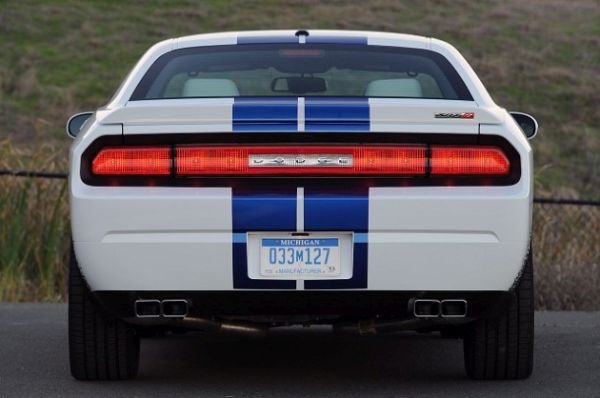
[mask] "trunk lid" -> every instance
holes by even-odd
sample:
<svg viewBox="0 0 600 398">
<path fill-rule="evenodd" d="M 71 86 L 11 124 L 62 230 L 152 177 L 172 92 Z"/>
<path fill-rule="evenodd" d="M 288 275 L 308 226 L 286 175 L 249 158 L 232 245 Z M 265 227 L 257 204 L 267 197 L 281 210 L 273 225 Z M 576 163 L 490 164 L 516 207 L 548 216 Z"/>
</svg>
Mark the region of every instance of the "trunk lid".
<svg viewBox="0 0 600 398">
<path fill-rule="evenodd" d="M 499 108 L 478 107 L 474 101 L 407 99 L 375 98 L 250 98 L 182 99 L 132 101 L 122 108 L 99 111 L 98 115 L 103 124 L 122 123 L 124 135 L 139 134 L 224 132 L 303 132 L 370 132 L 479 134 L 479 124 L 499 124 L 503 122 L 503 114 Z"/>
</svg>

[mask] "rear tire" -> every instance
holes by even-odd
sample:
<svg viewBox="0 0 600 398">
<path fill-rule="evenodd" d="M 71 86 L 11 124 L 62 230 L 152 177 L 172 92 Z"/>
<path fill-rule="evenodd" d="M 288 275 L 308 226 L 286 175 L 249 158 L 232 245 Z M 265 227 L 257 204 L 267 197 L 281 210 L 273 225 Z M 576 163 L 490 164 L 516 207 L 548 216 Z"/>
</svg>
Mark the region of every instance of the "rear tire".
<svg viewBox="0 0 600 398">
<path fill-rule="evenodd" d="M 531 375 L 533 368 L 534 326 L 534 298 L 532 253 L 530 248 L 523 271 L 508 309 L 502 316 L 496 319 L 487 319 L 479 320 L 467 326 L 464 341 L 464 356 L 466 371 L 470 378 L 482 380 L 526 379 Z"/>
<path fill-rule="evenodd" d="M 71 250 L 71 255 L 69 275 L 69 309 L 68 314 L 70 367 L 72 376 L 78 380 L 120 380 L 133 378 L 137 375 L 139 360 L 139 338 L 132 326 L 112 316 L 104 311 L 94 299 L 79 269 L 73 250 Z"/>
</svg>

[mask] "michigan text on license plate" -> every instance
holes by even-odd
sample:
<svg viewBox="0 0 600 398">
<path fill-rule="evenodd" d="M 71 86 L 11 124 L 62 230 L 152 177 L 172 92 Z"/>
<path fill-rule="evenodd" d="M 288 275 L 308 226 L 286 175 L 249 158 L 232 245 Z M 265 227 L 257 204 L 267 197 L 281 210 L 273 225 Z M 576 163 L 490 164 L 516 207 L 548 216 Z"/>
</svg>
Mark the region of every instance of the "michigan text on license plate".
<svg viewBox="0 0 600 398">
<path fill-rule="evenodd" d="M 293 279 L 297 278 L 332 277 L 339 276 L 341 271 L 340 250 L 339 238 L 326 238 L 262 238 L 260 250 L 260 275 L 267 277 L 275 277 L 279 278 L 287 276 Z"/>
</svg>

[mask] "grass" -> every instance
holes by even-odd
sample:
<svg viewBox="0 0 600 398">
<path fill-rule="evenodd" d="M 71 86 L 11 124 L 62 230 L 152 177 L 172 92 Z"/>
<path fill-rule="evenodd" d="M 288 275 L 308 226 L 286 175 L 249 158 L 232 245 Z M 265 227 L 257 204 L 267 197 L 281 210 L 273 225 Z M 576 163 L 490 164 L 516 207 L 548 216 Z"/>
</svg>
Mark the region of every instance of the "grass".
<svg viewBox="0 0 600 398">
<path fill-rule="evenodd" d="M 0 167 L 65 171 L 69 142 L 64 133 L 64 121 L 75 112 L 97 108 L 106 103 L 126 73 L 151 44 L 169 37 L 216 31 L 291 28 L 359 29 L 402 32 L 436 37 L 454 44 L 473 66 L 496 101 L 504 107 L 534 114 L 540 122 L 541 133 L 533 142 L 536 166 L 535 182 L 538 195 L 600 198 L 600 89 L 600 9 L 596 0 L 470 1 L 466 0 L 413 2 L 393 0 L 347 1 L 290 0 L 242 1 L 175 1 L 159 0 L 143 2 L 48 0 L 0 0 Z M 68 252 L 68 211 L 64 182 L 0 177 L 0 300 L 64 300 L 64 266 Z M 539 307 L 544 308 L 599 308 L 598 214 L 588 214 L 589 222 L 567 218 L 566 212 L 539 206 L 535 234 Z M 580 225 L 572 230 L 564 225 Z M 573 218 L 583 210 L 575 209 Z"/>
<path fill-rule="evenodd" d="M 63 180 L 50 180 L 10 177 L 0 177 L 0 300 L 21 301 L 25 300 L 46 301 L 60 301 L 65 299 L 65 286 L 68 255 L 69 235 L 69 223 L 67 197 L 67 182 Z M 52 161 L 52 152 L 50 147 L 41 148 L 36 156 L 30 157 L 13 147 L 9 141 L 0 142 L 0 169 L 6 167 L 5 161 L 10 160 L 12 165 L 17 164 L 22 168 L 42 164 L 49 169 L 56 169 L 61 162 Z"/>
<path fill-rule="evenodd" d="M 597 233 L 600 229 L 600 206 L 586 206 L 539 204 L 534 206 L 533 242 L 536 291 L 536 309 L 583 310 L 600 310 L 600 238 Z"/>
</svg>

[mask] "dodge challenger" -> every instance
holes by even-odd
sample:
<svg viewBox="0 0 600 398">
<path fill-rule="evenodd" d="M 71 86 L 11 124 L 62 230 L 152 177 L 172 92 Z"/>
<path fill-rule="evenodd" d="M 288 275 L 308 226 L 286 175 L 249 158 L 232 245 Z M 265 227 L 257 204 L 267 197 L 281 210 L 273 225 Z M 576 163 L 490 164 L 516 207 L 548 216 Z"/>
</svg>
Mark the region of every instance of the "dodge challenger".
<svg viewBox="0 0 600 398">
<path fill-rule="evenodd" d="M 410 330 L 463 340 L 466 373 L 473 379 L 518 379 L 530 376 L 533 362 L 533 282 L 530 238 L 532 206 L 532 152 L 528 140 L 537 132 L 537 122 L 530 115 L 505 110 L 494 102 L 471 67 L 453 46 L 437 39 L 401 34 L 347 31 L 300 30 L 202 34 L 163 41 L 150 48 L 128 74 L 112 99 L 98 110 L 72 116 L 66 130 L 74 138 L 70 153 L 70 196 L 72 243 L 69 283 L 69 345 L 71 373 L 78 380 L 131 379 L 138 372 L 140 339 L 154 333 L 197 331 L 232 333 L 266 333 L 269 329 L 289 325 L 330 325 L 333 333 L 392 333 Z"/>
</svg>

